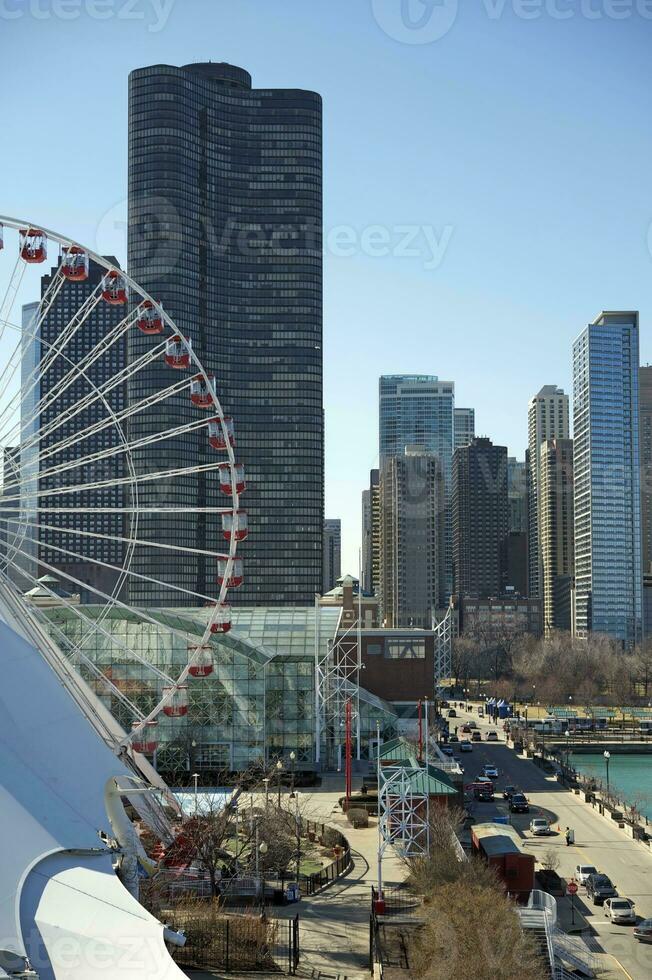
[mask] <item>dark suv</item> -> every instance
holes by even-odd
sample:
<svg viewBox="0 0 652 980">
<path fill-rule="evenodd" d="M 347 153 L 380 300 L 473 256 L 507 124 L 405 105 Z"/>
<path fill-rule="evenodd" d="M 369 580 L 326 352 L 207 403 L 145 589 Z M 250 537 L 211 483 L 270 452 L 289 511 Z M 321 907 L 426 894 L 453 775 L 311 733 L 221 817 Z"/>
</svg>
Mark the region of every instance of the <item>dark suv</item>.
<svg viewBox="0 0 652 980">
<path fill-rule="evenodd" d="M 519 793 L 515 793 L 510 797 L 509 806 L 510 812 L 517 813 L 529 813 L 529 804 L 527 799 L 524 794 Z"/>
<path fill-rule="evenodd" d="M 587 897 L 592 898 L 594 905 L 602 905 L 607 898 L 617 897 L 617 891 L 608 877 L 603 874 L 591 874 L 586 881 L 586 889 Z"/>
</svg>

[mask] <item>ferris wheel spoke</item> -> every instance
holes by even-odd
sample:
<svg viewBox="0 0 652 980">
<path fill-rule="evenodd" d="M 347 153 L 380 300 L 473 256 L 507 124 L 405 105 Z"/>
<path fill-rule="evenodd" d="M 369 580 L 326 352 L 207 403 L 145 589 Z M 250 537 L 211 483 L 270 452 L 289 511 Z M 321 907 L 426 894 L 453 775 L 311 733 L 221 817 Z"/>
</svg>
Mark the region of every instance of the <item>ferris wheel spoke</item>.
<svg viewBox="0 0 652 980">
<path fill-rule="evenodd" d="M 47 489 L 38 489 L 37 494 L 40 499 L 112 489 L 122 486 L 150 483 L 156 481 L 172 480 L 176 478 L 211 472 L 231 465 L 222 461 L 216 461 L 211 463 L 191 465 L 167 470 L 159 470 L 132 476 L 118 477 L 107 480 L 77 484 Z M 20 495 L 2 497 L 2 502 L 14 503 L 20 501 Z M 7 487 L 10 489 L 16 489 L 27 484 L 32 485 L 34 478 L 29 478 L 21 484 Z M 238 504 L 240 490 L 238 494 L 234 495 L 235 503 Z"/>
<path fill-rule="evenodd" d="M 47 469 L 39 469 L 38 474 L 39 480 L 56 476 L 73 469 L 78 470 L 135 450 L 139 450 L 176 437 L 206 428 L 206 421 L 201 419 L 161 433 L 156 433 L 143 437 L 132 442 L 113 446 L 89 455 L 76 457 L 69 461 Z M 22 489 L 28 483 L 33 483 L 35 477 L 29 476 L 4 484 L 4 491 Z M 56 454 L 51 450 L 40 455 L 39 462 Z M 56 450 L 57 456 L 62 450 Z"/>
<path fill-rule="evenodd" d="M 143 622 L 160 629 L 161 623 L 140 607 L 132 606 L 117 598 L 109 595 L 96 587 L 79 579 L 59 566 L 53 565 L 39 556 L 38 564 L 55 575 L 64 578 L 81 589 L 91 592 L 112 605 L 122 609 L 131 616 L 135 616 Z M 188 641 L 188 633 L 166 624 L 166 632 Z M 163 673 L 151 663 L 143 659 L 142 662 L 156 672 Z M 137 654 L 130 648 L 126 648 L 134 658 L 138 659 Z M 207 628 L 204 635 L 207 640 L 209 631 Z M 76 609 L 80 607 L 71 605 L 67 608 Z M 93 622 L 89 620 L 89 625 L 94 626 Z M 112 634 L 108 634 L 109 638 L 113 639 Z"/>
<path fill-rule="evenodd" d="M 98 632 L 129 657 L 148 669 L 163 685 L 168 686 L 175 683 L 174 679 L 163 671 L 155 664 L 138 654 L 133 648 L 128 646 L 117 635 L 107 631 L 97 619 L 88 617 L 79 606 L 66 607 L 68 612 L 72 611 L 76 618 L 88 628 L 88 632 L 82 635 L 78 644 L 47 615 L 42 614 L 41 618 L 48 629 L 55 628 L 65 637 L 67 642 L 77 655 L 85 659 L 97 673 L 113 687 L 110 680 L 88 657 L 80 645 L 90 637 Z M 39 588 L 45 591 L 55 600 L 61 601 L 61 597 L 45 582 L 24 571 L 25 578 Z M 137 715 L 143 718 L 142 712 L 124 695 L 120 692 L 125 701 Z M 34 607 L 34 611 L 39 612 L 38 607 Z"/>
<path fill-rule="evenodd" d="M 217 552 L 209 550 L 193 548 L 180 545 L 139 538 L 132 538 L 83 530 L 76 528 L 68 528 L 31 520 L 23 520 L 0 516 L 0 524 L 3 520 L 8 524 L 16 524 L 71 535 L 91 538 L 98 540 L 115 543 L 131 543 L 135 546 L 154 548 L 184 554 L 207 557 L 216 559 L 229 557 L 223 552 Z M 232 511 L 227 511 L 227 514 L 232 514 Z M 63 512 L 68 513 L 68 508 Z M 186 513 L 184 508 L 181 512 Z M 92 513 L 96 513 L 95 508 Z"/>
<path fill-rule="evenodd" d="M 40 414 L 59 398 L 97 361 L 102 357 L 129 331 L 138 315 L 137 311 L 132 311 L 129 315 L 113 327 L 88 353 L 84 358 L 76 364 L 54 385 L 48 390 L 47 394 L 36 403 L 32 415 Z"/>
<path fill-rule="evenodd" d="M 81 429 L 69 436 L 49 446 L 40 456 L 41 461 L 45 459 L 59 453 L 100 433 L 111 426 L 118 425 L 147 408 L 152 407 L 184 390 L 190 383 L 185 379 L 154 394 L 131 404 L 119 411 L 110 413 L 104 418 Z M 60 427 L 63 422 L 67 421 L 72 417 L 71 413 L 64 412 L 52 422 L 52 426 L 47 427 L 48 431 L 42 430 L 40 434 L 41 438 Z M 35 437 L 21 444 L 21 448 L 30 448 L 38 442 L 39 438 Z"/>
<path fill-rule="evenodd" d="M 74 408 L 70 408 L 63 410 L 52 420 L 45 425 L 32 437 L 25 442 L 21 444 L 22 448 L 29 448 L 40 440 L 56 431 L 66 422 L 70 422 L 74 418 L 94 405 L 96 401 L 101 400 L 106 403 L 106 396 L 116 389 L 121 387 L 136 374 L 155 360 L 162 348 L 152 350 L 125 368 L 102 385 L 93 387 L 93 390 L 78 401 Z M 37 420 L 38 416 L 33 412 L 25 420 L 21 420 L 20 428 L 21 434 Z M 181 389 L 190 383 L 188 378 L 178 384 Z M 110 420 L 107 424 L 115 423 L 115 413 L 111 412 Z M 67 444 L 67 440 L 62 440 L 63 447 Z"/>
<path fill-rule="evenodd" d="M 62 277 L 55 276 L 48 287 L 30 321 L 25 330 L 7 320 L 2 320 L 1 338 L 6 325 L 18 331 L 18 338 L 15 346 L 9 357 L 0 377 L 0 403 L 17 373 L 21 369 L 28 350 L 39 333 L 40 327 L 56 299 L 64 281 Z M 23 397 L 22 389 L 5 402 L 4 408 L 0 412 L 0 422 L 16 405 L 18 399 Z M 32 379 L 31 375 L 24 383 Z"/>
</svg>

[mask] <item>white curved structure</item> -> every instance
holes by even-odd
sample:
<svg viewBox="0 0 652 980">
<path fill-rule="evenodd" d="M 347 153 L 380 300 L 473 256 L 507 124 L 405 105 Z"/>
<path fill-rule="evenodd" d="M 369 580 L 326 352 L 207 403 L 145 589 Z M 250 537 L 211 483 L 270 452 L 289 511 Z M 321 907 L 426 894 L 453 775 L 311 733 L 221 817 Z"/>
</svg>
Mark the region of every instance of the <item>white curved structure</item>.
<svg viewBox="0 0 652 980">
<path fill-rule="evenodd" d="M 136 785 L 134 771 L 118 759 L 89 721 L 57 672 L 47 662 L 48 651 L 38 649 L 9 625 L 16 614 L 2 601 L 0 631 L 3 671 L 0 699 L 3 723 L 0 732 L 0 863 L 3 887 L 0 896 L 0 933 L 3 949 L 28 958 L 42 980 L 92 980 L 94 976 L 106 978 L 183 977 L 169 956 L 163 941 L 163 926 L 139 905 L 116 875 L 112 864 L 124 856 L 115 845 L 116 831 L 107 814 L 107 792 L 117 783 L 128 791 Z"/>
</svg>

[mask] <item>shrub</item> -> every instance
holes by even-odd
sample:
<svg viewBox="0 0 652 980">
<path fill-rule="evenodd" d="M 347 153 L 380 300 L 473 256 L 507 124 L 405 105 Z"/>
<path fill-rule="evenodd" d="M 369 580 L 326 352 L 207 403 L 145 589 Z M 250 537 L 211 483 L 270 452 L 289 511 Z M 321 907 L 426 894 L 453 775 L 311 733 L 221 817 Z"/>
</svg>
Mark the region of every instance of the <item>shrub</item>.
<svg viewBox="0 0 652 980">
<path fill-rule="evenodd" d="M 369 824 L 369 819 L 367 810 L 361 807 L 350 807 L 347 812 L 347 819 L 355 829 L 367 828 Z"/>
<path fill-rule="evenodd" d="M 335 828 L 325 827 L 322 838 L 323 847 L 331 848 L 342 844 L 342 836 Z"/>
</svg>

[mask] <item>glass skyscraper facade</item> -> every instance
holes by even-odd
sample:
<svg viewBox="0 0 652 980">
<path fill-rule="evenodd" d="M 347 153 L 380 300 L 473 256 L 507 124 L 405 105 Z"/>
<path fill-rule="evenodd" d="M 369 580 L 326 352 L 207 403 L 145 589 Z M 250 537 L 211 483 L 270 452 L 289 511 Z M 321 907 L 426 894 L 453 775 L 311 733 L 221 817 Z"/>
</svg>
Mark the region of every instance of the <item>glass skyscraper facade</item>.
<svg viewBox="0 0 652 980">
<path fill-rule="evenodd" d="M 133 71 L 129 88 L 129 272 L 161 303 L 191 340 L 206 369 L 214 371 L 223 409 L 235 419 L 236 456 L 245 465 L 250 536 L 240 551 L 245 561 L 245 584 L 231 600 L 245 606 L 311 603 L 322 582 L 323 490 L 322 325 L 322 112 L 320 95 L 310 91 L 253 89 L 248 72 L 219 62 L 178 67 L 158 65 Z M 190 549 L 218 550 L 222 535 L 215 515 L 201 511 L 225 503 L 217 494 L 214 471 L 174 481 L 174 487 L 144 484 L 142 504 L 152 510 L 174 492 L 172 503 L 189 507 L 185 517 L 150 514 L 140 523 L 139 536 L 165 543 L 184 539 Z M 215 590 L 215 562 L 200 554 L 172 561 L 163 551 L 145 547 L 135 552 L 132 564 L 140 572 L 210 596 Z M 149 446 L 140 464 L 155 472 L 169 467 L 171 459 L 199 465 L 215 460 L 201 428 L 177 441 Z M 160 360 L 141 372 L 128 394 L 135 402 L 177 380 Z M 166 425 L 183 425 L 198 418 L 184 391 L 155 408 L 166 413 Z M 142 581 L 130 599 L 144 605 L 178 604 L 179 596 Z M 132 331 L 129 355 L 134 359 L 149 349 L 151 341 Z M 135 439 L 157 424 L 151 412 L 139 413 Z"/>
<path fill-rule="evenodd" d="M 602 314 L 581 333 L 573 346 L 574 421 L 575 630 L 582 637 L 592 631 L 608 635 L 629 647 L 640 641 L 642 632 L 642 594 L 638 378 L 639 366 L 639 318 L 637 312 L 607 312 Z"/>
<path fill-rule="evenodd" d="M 381 466 L 389 457 L 404 456 L 406 446 L 423 449 L 439 458 L 443 471 L 446 505 L 445 532 L 445 571 L 440 580 L 439 601 L 441 609 L 447 606 L 452 587 L 452 549 L 450 523 L 450 499 L 455 426 L 454 415 L 454 382 L 442 381 L 436 376 L 420 375 L 381 376 L 379 383 L 379 445 Z"/>
</svg>

